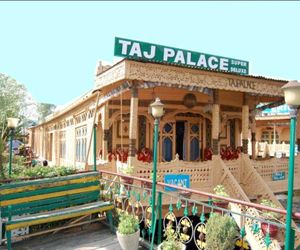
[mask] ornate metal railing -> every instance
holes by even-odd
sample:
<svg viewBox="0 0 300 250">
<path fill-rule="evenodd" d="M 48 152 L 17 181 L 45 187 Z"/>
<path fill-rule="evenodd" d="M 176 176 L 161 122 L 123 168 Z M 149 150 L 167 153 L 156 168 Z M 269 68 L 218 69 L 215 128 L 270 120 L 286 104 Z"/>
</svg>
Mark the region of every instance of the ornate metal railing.
<svg viewBox="0 0 300 250">
<path fill-rule="evenodd" d="M 155 223 L 151 223 L 151 193 L 152 181 L 149 179 L 134 177 L 103 170 L 99 170 L 101 174 L 101 183 L 103 188 L 102 197 L 113 201 L 117 210 L 126 211 L 135 215 L 139 219 L 141 227 L 141 236 L 153 245 L 155 238 L 158 245 L 162 240 L 163 230 L 169 224 L 177 231 L 180 236 L 180 241 L 187 246 L 193 245 L 200 249 L 207 249 L 206 240 L 206 223 L 212 213 L 217 212 L 223 215 L 229 215 L 233 217 L 240 229 L 239 234 L 236 239 L 236 246 L 242 249 L 281 249 L 280 243 L 277 238 L 272 236 L 273 225 L 281 230 L 285 230 L 285 224 L 280 221 L 272 221 L 264 219 L 261 215 L 265 211 L 277 213 L 283 217 L 286 213 L 286 210 L 268 207 L 246 201 L 228 198 L 201 191 L 172 185 L 161 182 L 157 182 L 157 195 L 158 199 L 155 214 Z M 225 209 L 212 201 L 216 199 L 229 203 L 229 207 Z M 293 213 L 294 218 L 300 218 L 300 213 Z"/>
</svg>

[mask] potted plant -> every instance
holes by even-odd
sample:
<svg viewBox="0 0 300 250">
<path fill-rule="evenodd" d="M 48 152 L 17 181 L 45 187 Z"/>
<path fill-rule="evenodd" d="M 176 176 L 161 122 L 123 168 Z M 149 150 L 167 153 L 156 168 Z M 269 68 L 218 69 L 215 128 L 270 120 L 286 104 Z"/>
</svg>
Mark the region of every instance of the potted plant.
<svg viewBox="0 0 300 250">
<path fill-rule="evenodd" d="M 263 232 L 265 236 L 269 230 L 270 237 L 275 238 L 278 232 L 278 227 L 275 225 L 264 222 L 261 222 L 261 226 L 262 232 Z M 263 211 L 262 216 L 262 218 L 271 221 L 278 221 L 280 217 L 280 214 L 274 212 L 268 211 Z M 266 206 L 273 208 L 277 208 L 277 206 L 271 201 L 267 199 L 262 199 L 260 204 Z"/>
<path fill-rule="evenodd" d="M 215 194 L 221 196 L 225 197 L 229 197 L 228 193 L 226 191 L 225 187 L 222 185 L 218 185 L 213 189 Z M 222 208 L 227 209 L 228 207 L 229 202 L 227 201 L 226 201 L 219 199 L 213 199 L 213 205 L 217 207 L 221 207 Z M 222 210 L 218 210 L 216 209 L 217 212 L 219 212 Z"/>
<path fill-rule="evenodd" d="M 172 225 L 168 224 L 167 228 L 165 230 L 164 236 L 167 238 L 158 246 L 157 250 L 185 250 L 186 248 L 186 246 L 179 241 L 177 232 L 172 228 Z"/>
<path fill-rule="evenodd" d="M 137 250 L 139 245 L 139 242 L 140 232 L 138 219 L 133 215 L 132 214 L 122 213 L 119 218 L 118 230 L 116 232 L 118 240 L 122 249 L 123 250 Z"/>
<path fill-rule="evenodd" d="M 134 167 L 132 166 L 129 166 L 121 168 L 121 173 L 129 176 L 133 174 L 134 172 Z M 134 181 L 135 180 L 129 177 L 121 177 L 122 182 L 125 184 L 133 184 Z"/>
<path fill-rule="evenodd" d="M 207 249 L 214 250 L 214 249 L 223 250 L 230 250 L 234 249 L 235 245 L 235 241 L 234 240 L 238 235 L 237 225 L 236 224 L 234 220 L 230 216 L 226 215 L 224 216 L 217 213 L 216 213 L 211 216 L 207 222 L 206 227 L 206 243 Z"/>
</svg>

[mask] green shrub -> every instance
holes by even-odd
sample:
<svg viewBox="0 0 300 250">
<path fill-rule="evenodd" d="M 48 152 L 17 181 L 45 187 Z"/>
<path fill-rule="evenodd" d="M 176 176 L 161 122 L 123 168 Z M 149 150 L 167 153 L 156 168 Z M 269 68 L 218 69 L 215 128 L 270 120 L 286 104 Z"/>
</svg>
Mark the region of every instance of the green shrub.
<svg viewBox="0 0 300 250">
<path fill-rule="evenodd" d="M 56 176 L 64 176 L 76 173 L 76 169 L 74 167 L 56 166 L 58 167 L 41 166 L 29 167 L 22 165 L 16 164 L 12 164 L 12 172 L 11 179 L 15 180 L 25 178 L 35 178 L 46 177 L 48 178 Z M 7 163 L 4 167 L 4 173 L 6 178 L 8 178 L 8 165 Z"/>
<path fill-rule="evenodd" d="M 213 188 L 215 189 L 213 189 L 215 194 L 221 196 L 225 197 L 229 197 L 229 196 L 224 186 L 222 185 L 218 185 Z M 215 199 L 213 199 L 213 201 L 218 202 L 223 202 L 223 200 Z"/>
<path fill-rule="evenodd" d="M 129 235 L 134 233 L 138 231 L 139 227 L 139 223 L 137 218 L 131 214 L 124 213 L 120 215 L 118 227 L 118 232 L 123 235 Z"/>
<path fill-rule="evenodd" d="M 275 212 L 267 211 L 268 210 L 263 210 L 262 216 L 264 219 L 271 220 L 275 220 L 275 221 L 279 219 L 281 215 Z M 266 199 L 262 199 L 260 203 L 262 205 L 273 208 L 279 208 L 270 200 Z"/>
<path fill-rule="evenodd" d="M 216 249 L 221 250 L 230 250 L 234 249 L 235 245 L 234 239 L 235 239 L 238 234 L 237 227 L 237 226 L 234 220 L 230 217 L 226 215 L 225 216 L 219 215 L 221 214 L 214 213 L 209 219 L 206 226 L 206 239 L 207 249 L 214 250 Z"/>
<path fill-rule="evenodd" d="M 163 241 L 161 248 L 163 250 L 181 250 L 181 244 L 178 239 L 178 235 L 176 231 L 173 229 L 171 225 L 168 225 L 166 229 L 165 230 L 164 237 L 165 235 L 166 239 L 167 240 Z"/>
</svg>

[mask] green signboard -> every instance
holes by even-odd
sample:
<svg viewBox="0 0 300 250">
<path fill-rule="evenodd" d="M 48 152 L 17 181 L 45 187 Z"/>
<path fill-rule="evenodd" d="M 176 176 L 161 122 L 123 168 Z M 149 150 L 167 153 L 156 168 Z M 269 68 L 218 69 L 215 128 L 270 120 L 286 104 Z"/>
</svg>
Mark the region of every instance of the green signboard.
<svg viewBox="0 0 300 250">
<path fill-rule="evenodd" d="M 116 56 L 129 58 L 136 59 L 153 62 L 167 63 L 196 68 L 217 70 L 231 72 L 239 74 L 245 75 L 249 73 L 249 64 L 247 61 L 225 57 L 201 53 L 202 52 L 196 52 L 165 46 L 121 38 L 115 37 L 115 44 L 114 55 Z"/>
</svg>

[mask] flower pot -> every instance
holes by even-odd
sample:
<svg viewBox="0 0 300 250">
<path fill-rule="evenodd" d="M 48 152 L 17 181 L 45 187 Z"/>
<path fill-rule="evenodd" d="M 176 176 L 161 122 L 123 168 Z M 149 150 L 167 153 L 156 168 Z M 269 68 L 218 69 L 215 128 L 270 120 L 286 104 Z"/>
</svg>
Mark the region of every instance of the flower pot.
<svg viewBox="0 0 300 250">
<path fill-rule="evenodd" d="M 186 245 L 184 245 L 184 244 L 180 242 L 177 244 L 181 246 L 181 250 L 185 250 L 186 249 Z M 162 242 L 157 248 L 157 250 L 163 250 L 162 246 L 163 244 Z"/>
<path fill-rule="evenodd" d="M 123 235 L 118 232 L 118 231 L 116 232 L 118 240 L 122 250 L 138 250 L 139 244 L 140 230 L 138 230 L 138 231 L 132 234 L 128 235 Z"/>
<path fill-rule="evenodd" d="M 229 202 L 225 201 L 213 201 L 213 206 L 219 207 L 221 208 L 228 209 L 228 206 Z M 218 213 L 222 214 L 222 211 L 224 211 L 216 208 L 215 209 L 214 207 L 214 211 Z"/>
<path fill-rule="evenodd" d="M 264 235 L 266 235 L 268 231 L 268 227 L 269 227 L 269 231 L 270 237 L 275 238 L 277 235 L 278 231 L 278 227 L 275 225 L 270 224 L 263 222 L 261 222 L 261 228 Z"/>
</svg>

